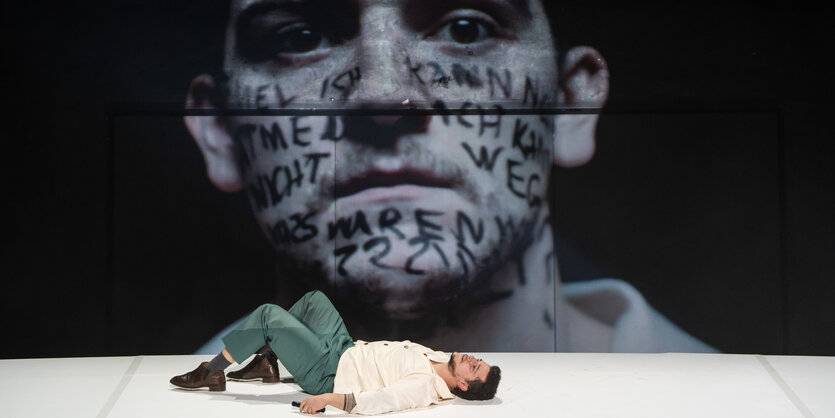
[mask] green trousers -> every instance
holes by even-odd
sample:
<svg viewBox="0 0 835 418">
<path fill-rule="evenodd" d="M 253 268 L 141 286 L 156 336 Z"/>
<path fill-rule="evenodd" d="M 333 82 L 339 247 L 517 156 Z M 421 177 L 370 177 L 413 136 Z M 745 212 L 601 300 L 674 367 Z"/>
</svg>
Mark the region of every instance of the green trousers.
<svg viewBox="0 0 835 418">
<path fill-rule="evenodd" d="M 341 317 L 328 298 L 320 291 L 313 291 L 306 294 L 288 310 L 272 304 L 266 304 L 259 307 L 238 326 L 222 338 L 226 348 L 235 360 L 240 363 L 256 352 L 267 343 L 304 391 L 314 395 L 332 392 L 334 379 L 340 356 L 354 344 Z"/>
</svg>

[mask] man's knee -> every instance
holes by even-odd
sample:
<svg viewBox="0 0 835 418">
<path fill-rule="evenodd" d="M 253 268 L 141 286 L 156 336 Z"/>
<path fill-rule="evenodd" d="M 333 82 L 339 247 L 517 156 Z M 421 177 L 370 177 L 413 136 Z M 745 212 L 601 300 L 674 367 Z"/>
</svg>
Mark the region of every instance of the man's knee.
<svg viewBox="0 0 835 418">
<path fill-rule="evenodd" d="M 326 301 L 330 302 L 326 295 L 322 292 L 318 290 L 313 290 L 308 292 L 303 296 L 309 300 L 314 301 L 328 300 Z"/>
<path fill-rule="evenodd" d="M 281 309 L 280 307 L 274 304 L 268 303 L 266 303 L 259 306 L 259 307 L 254 310 L 254 312 L 260 313 L 262 315 L 268 315 L 269 317 L 270 312 L 271 312 L 276 309 Z"/>
<path fill-rule="evenodd" d="M 326 307 L 326 309 L 334 310 L 335 311 L 336 309 L 333 304 L 330 300 L 322 291 L 315 290 L 308 293 L 311 295 L 311 301 L 317 306 L 322 307 Z"/>
<path fill-rule="evenodd" d="M 332 306 L 332 304 L 328 297 L 322 292 L 318 290 L 313 290 L 306 293 L 302 298 L 302 300 L 306 301 L 308 305 L 325 306 L 329 305 Z"/>
</svg>

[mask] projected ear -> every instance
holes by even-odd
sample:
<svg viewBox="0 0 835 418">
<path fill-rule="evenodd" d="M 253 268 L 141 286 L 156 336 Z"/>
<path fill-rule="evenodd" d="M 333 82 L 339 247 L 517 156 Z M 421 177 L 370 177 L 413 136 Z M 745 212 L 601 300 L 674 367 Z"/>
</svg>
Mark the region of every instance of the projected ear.
<svg viewBox="0 0 835 418">
<path fill-rule="evenodd" d="M 204 158 L 206 165 L 207 174 L 211 182 L 219 189 L 226 192 L 234 192 L 240 190 L 243 186 L 243 181 L 237 159 L 233 140 L 227 129 L 224 119 L 218 115 L 198 116 L 189 115 L 184 117 L 185 124 L 198 146 Z M 211 110 L 215 108 L 212 98 L 216 88 L 214 80 L 211 76 L 203 74 L 196 77 L 191 83 L 186 100 L 186 108 Z"/>
<path fill-rule="evenodd" d="M 567 52 L 564 63 L 564 71 L 560 78 L 560 103 L 564 108 L 585 112 L 578 114 L 561 114 L 556 117 L 556 129 L 554 149 L 554 162 L 565 167 L 579 166 L 589 161 L 595 153 L 595 134 L 598 117 L 597 111 L 602 108 L 607 98 L 609 89 L 609 73 L 605 60 L 597 51 L 589 47 L 575 47 Z"/>
</svg>

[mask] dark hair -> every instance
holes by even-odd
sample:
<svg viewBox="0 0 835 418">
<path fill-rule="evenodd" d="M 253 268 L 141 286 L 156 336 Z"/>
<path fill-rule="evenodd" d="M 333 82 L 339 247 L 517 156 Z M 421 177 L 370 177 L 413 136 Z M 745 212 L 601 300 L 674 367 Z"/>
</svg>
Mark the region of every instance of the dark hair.
<svg viewBox="0 0 835 418">
<path fill-rule="evenodd" d="M 468 391 L 463 391 L 457 386 L 452 388 L 451 392 L 458 397 L 468 400 L 488 400 L 494 398 L 501 376 L 501 369 L 497 366 L 491 366 L 487 376 L 484 381 L 477 380 L 467 381 L 468 387 Z"/>
</svg>

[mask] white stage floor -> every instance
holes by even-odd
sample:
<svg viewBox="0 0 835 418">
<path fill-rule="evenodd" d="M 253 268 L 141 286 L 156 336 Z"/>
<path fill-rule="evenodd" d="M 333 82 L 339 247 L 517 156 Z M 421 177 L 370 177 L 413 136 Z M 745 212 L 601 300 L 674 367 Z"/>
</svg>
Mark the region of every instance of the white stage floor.
<svg viewBox="0 0 835 418">
<path fill-rule="evenodd" d="M 835 357 L 799 357 L 713 354 L 656 354 L 486 353 L 478 355 L 488 362 L 502 367 L 503 377 L 496 400 L 482 402 L 470 402 L 457 399 L 438 406 L 397 413 L 411 417 L 501 417 L 532 416 L 567 417 L 835 417 Z M 189 371 L 212 356 L 158 356 L 0 360 L 0 417 L 292 417 L 301 415 L 289 402 L 306 398 L 296 385 L 228 382 L 226 392 L 187 391 L 174 388 L 167 382 L 172 376 Z M 344 412 L 329 408 L 324 416 L 350 416 Z"/>
</svg>

